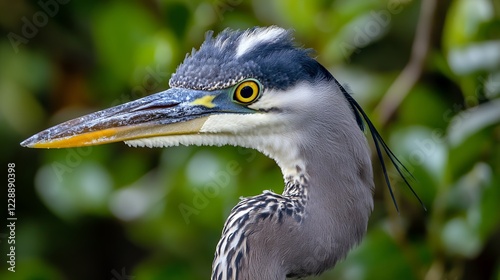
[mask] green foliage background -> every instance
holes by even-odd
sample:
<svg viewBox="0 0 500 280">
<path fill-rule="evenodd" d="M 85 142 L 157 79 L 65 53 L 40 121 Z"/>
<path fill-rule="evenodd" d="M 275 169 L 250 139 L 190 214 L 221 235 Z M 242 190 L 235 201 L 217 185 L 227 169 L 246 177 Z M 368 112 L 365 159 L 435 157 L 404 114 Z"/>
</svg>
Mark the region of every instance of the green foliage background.
<svg viewBox="0 0 500 280">
<path fill-rule="evenodd" d="M 241 196 L 255 195 L 268 188 L 281 193 L 283 184 L 280 172 L 273 161 L 254 151 L 232 147 L 176 147 L 165 149 L 130 148 L 120 143 L 81 149 L 37 150 L 22 148 L 18 144 L 30 135 L 68 119 L 144 96 L 167 88 L 170 75 L 191 49 L 200 45 L 206 31 L 274 25 L 295 29 L 295 38 L 306 47 L 316 49 L 316 58 L 353 92 L 395 152 L 415 176 L 414 187 L 428 208 L 426 212 L 402 183 L 393 176 L 400 213 L 396 212 L 374 159 L 376 178 L 375 208 L 365 240 L 341 263 L 318 279 L 500 279 L 500 4 L 497 0 L 409 1 L 396 0 L 248 1 L 237 0 L 191 1 L 164 0 L 122 1 L 43 1 L 0 1 L 0 151 L 5 179 L 8 161 L 16 164 L 16 258 L 16 273 L 9 272 L 5 261 L 8 250 L 6 227 L 0 229 L 1 263 L 0 279 L 208 279 L 215 246 L 228 213 Z M 412 46 L 419 44 L 429 48 L 423 59 L 394 86 L 395 81 L 410 61 Z M 420 16 L 421 6 L 430 7 L 435 13 L 429 17 Z M 421 27 L 429 33 L 429 40 L 414 35 Z M 191 209 L 184 216 L 180 209 Z M 393 95 L 386 95 L 392 85 Z"/>
</svg>

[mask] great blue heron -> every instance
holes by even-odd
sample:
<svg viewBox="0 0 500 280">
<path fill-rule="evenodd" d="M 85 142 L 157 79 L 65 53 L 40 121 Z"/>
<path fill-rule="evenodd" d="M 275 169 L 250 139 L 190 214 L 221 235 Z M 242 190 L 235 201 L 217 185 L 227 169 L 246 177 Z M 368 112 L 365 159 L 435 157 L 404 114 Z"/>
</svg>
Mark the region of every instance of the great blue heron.
<svg viewBox="0 0 500 280">
<path fill-rule="evenodd" d="M 249 279 L 272 280 L 316 275 L 332 267 L 348 253 L 364 236 L 373 206 L 372 194 L 374 187 L 370 153 L 363 131 L 363 117 L 371 132 L 388 187 L 392 192 L 382 156 L 383 149 L 403 178 L 403 167 L 382 139 L 360 106 L 325 68 L 309 55 L 311 51 L 295 46 L 290 31 L 275 26 L 241 31 L 225 30 L 214 38 L 210 32 L 198 51 L 193 51 L 178 68 L 169 81 L 170 89 L 121 105 L 68 121 L 41 132 L 22 142 L 22 146 L 37 148 L 56 148 L 92 145 L 123 141 L 132 146 L 162 147 L 180 145 L 235 145 L 257 149 L 275 160 L 281 169 L 286 184 L 282 195 L 267 191 L 259 195 L 242 199 L 232 210 L 224 226 L 212 266 L 212 279 Z"/>
</svg>

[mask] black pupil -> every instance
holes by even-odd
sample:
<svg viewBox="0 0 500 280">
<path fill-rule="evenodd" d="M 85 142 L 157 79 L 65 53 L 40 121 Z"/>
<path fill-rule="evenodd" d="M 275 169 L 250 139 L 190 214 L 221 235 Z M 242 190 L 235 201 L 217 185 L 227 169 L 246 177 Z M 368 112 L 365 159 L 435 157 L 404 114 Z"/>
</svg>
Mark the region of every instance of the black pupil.
<svg viewBox="0 0 500 280">
<path fill-rule="evenodd" d="M 241 97 L 246 99 L 252 97 L 254 91 L 252 87 L 248 86 L 244 86 L 241 90 L 240 93 Z"/>
</svg>

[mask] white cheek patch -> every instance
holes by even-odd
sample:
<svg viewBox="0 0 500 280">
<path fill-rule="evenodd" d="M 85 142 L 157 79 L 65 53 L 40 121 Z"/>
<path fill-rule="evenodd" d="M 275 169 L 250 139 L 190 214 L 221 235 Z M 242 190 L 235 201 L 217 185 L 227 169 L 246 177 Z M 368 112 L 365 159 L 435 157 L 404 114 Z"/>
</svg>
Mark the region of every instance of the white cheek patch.
<svg viewBox="0 0 500 280">
<path fill-rule="evenodd" d="M 286 120 L 280 115 L 269 113 L 254 113 L 252 114 L 222 114 L 209 116 L 199 131 L 202 133 L 223 133 L 239 135 L 265 135 L 273 130 L 277 131 L 278 130 L 286 125 Z"/>
<path fill-rule="evenodd" d="M 247 107 L 256 110 L 268 110 L 277 108 L 283 111 L 287 111 L 290 113 L 295 114 L 299 111 L 304 111 L 311 110 L 311 107 L 316 107 L 326 101 L 321 99 L 321 95 L 314 93 L 325 89 L 320 85 L 312 85 L 308 83 L 298 83 L 293 87 L 285 91 L 275 90 L 268 90 L 263 93 L 259 100 Z"/>
</svg>

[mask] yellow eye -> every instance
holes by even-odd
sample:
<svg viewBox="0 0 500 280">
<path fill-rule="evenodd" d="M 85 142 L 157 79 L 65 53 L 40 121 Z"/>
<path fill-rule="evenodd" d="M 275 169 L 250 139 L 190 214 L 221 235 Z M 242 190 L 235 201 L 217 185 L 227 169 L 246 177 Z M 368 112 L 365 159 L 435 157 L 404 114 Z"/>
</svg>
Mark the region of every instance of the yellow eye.
<svg viewBox="0 0 500 280">
<path fill-rule="evenodd" d="M 240 103 L 245 104 L 249 104 L 253 102 L 259 97 L 260 91 L 260 86 L 258 82 L 254 80 L 246 80 L 241 83 L 236 87 L 234 92 L 233 95 L 233 100 Z"/>
</svg>

